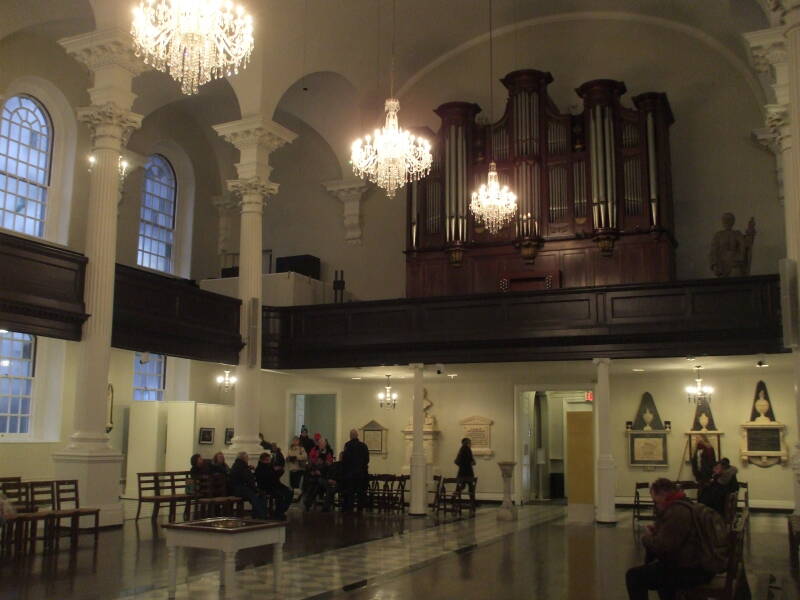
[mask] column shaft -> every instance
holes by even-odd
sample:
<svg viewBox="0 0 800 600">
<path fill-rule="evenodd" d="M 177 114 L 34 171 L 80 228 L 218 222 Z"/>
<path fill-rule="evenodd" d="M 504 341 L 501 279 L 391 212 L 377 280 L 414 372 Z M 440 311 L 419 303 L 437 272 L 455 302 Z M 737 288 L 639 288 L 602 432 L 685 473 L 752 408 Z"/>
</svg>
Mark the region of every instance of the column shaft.
<svg viewBox="0 0 800 600">
<path fill-rule="evenodd" d="M 597 497 L 595 501 L 595 518 L 597 522 L 606 523 L 616 523 L 615 508 L 615 462 L 612 451 L 611 436 L 612 429 L 610 410 L 610 385 L 609 366 L 610 360 L 606 358 L 594 359 L 597 369 L 597 381 L 594 400 L 594 422 L 596 457 Z"/>
<path fill-rule="evenodd" d="M 424 397 L 423 364 L 413 364 L 414 376 L 413 419 L 413 432 L 412 451 L 410 464 L 411 474 L 411 498 L 409 510 L 410 515 L 426 515 L 426 494 L 427 490 L 426 479 L 426 462 L 423 438 L 423 429 L 425 420 L 423 399 Z"/>
</svg>

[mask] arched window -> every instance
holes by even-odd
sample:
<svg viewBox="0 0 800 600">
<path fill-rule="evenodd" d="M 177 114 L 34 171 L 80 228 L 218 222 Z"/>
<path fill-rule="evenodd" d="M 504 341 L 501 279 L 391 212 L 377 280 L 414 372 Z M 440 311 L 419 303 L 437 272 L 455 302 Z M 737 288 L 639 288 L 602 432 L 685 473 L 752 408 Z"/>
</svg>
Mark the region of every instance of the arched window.
<svg viewBox="0 0 800 600">
<path fill-rule="evenodd" d="M 32 393 L 35 359 L 35 336 L 0 329 L 0 434 L 21 435 L 29 435 L 31 428 L 32 402 Z"/>
<path fill-rule="evenodd" d="M 153 154 L 146 163 L 141 208 L 138 243 L 137 264 L 144 267 L 172 274 L 174 268 L 173 251 L 175 228 L 176 200 L 176 177 L 173 169 L 167 159 L 158 154 Z"/>
<path fill-rule="evenodd" d="M 43 106 L 31 96 L 17 95 L 11 97 L 4 103 L 0 120 L 0 226 L 17 232 L 43 238 L 48 189 L 50 181 L 50 170 L 52 142 L 52 129 L 49 118 Z"/>
</svg>

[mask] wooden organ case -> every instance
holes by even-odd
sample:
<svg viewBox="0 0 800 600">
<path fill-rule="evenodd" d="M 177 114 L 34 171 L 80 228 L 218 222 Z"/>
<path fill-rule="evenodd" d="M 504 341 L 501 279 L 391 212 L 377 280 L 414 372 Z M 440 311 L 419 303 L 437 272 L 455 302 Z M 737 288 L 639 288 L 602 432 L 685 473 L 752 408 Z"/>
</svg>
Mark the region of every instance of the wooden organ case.
<svg viewBox="0 0 800 600">
<path fill-rule="evenodd" d="M 674 276 L 674 249 L 669 132 L 673 118 L 666 94 L 651 92 L 633 97 L 634 108 L 623 107 L 619 99 L 627 91 L 623 82 L 604 79 L 589 81 L 575 90 L 584 103 L 581 114 L 561 114 L 546 91 L 553 79 L 550 73 L 534 70 L 518 70 L 501 79 L 509 93 L 504 116 L 496 123 L 478 124 L 479 105 L 452 101 L 435 109 L 443 124 L 433 140 L 433 164 L 429 176 L 407 186 L 408 221 L 407 250 L 407 297 L 419 297 L 673 280 Z M 501 185 L 506 184 L 517 194 L 518 209 L 514 220 L 493 236 L 476 222 L 468 209 L 472 191 L 485 181 L 489 161 L 495 160 Z"/>
</svg>

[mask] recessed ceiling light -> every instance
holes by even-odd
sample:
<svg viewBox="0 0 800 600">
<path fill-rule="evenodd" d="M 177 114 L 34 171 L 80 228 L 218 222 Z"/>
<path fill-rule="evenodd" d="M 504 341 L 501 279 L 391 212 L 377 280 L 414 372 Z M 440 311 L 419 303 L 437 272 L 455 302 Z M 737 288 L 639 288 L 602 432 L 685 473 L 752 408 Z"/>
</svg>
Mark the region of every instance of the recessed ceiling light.
<svg viewBox="0 0 800 600">
<path fill-rule="evenodd" d="M 632 371 L 638 373 L 645 372 L 645 369 L 639 368 L 633 368 Z"/>
<path fill-rule="evenodd" d="M 755 366 L 758 368 L 765 368 L 769 367 L 769 363 L 767 361 L 763 360 L 759 360 L 756 364 Z"/>
<path fill-rule="evenodd" d="M 352 380 L 362 380 L 362 377 L 351 377 Z"/>
<path fill-rule="evenodd" d="M 451 379 L 451 380 L 458 376 L 457 374 L 451 373 L 446 375 Z"/>
<path fill-rule="evenodd" d="M 695 357 L 691 356 L 687 356 L 686 359 L 688 361 L 695 361 L 696 359 Z"/>
</svg>

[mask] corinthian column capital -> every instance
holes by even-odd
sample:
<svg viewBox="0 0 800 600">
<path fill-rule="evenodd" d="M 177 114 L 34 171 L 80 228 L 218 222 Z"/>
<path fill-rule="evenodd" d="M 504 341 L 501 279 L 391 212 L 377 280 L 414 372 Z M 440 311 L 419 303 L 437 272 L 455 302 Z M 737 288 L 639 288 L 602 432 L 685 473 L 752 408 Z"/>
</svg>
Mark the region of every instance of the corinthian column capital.
<svg viewBox="0 0 800 600">
<path fill-rule="evenodd" d="M 240 160 L 236 166 L 239 177 L 247 180 L 258 177 L 268 180 L 271 169 L 269 162 L 270 154 L 279 148 L 295 139 L 296 134 L 282 126 L 261 116 L 257 115 L 236 121 L 221 124 L 213 126 L 216 132 L 240 151 Z"/>
<path fill-rule="evenodd" d="M 126 31 L 118 29 L 96 31 L 62 39 L 58 42 L 72 58 L 85 65 L 90 71 L 95 72 L 107 67 L 119 67 L 129 72 L 131 76 L 136 76 L 148 69 L 147 65 L 134 54 L 131 35 Z"/>
<path fill-rule="evenodd" d="M 241 212 L 263 212 L 263 208 L 269 198 L 277 194 L 279 185 L 266 179 L 258 177 L 252 177 L 247 179 L 227 180 L 228 189 L 234 194 Z"/>
<path fill-rule="evenodd" d="M 126 145 L 130 134 L 141 126 L 143 116 L 122 108 L 114 102 L 109 101 L 102 104 L 82 107 L 77 110 L 77 116 L 79 121 L 86 123 L 90 130 L 92 137 L 92 145 L 93 149 L 104 148 L 118 150 Z"/>
</svg>

